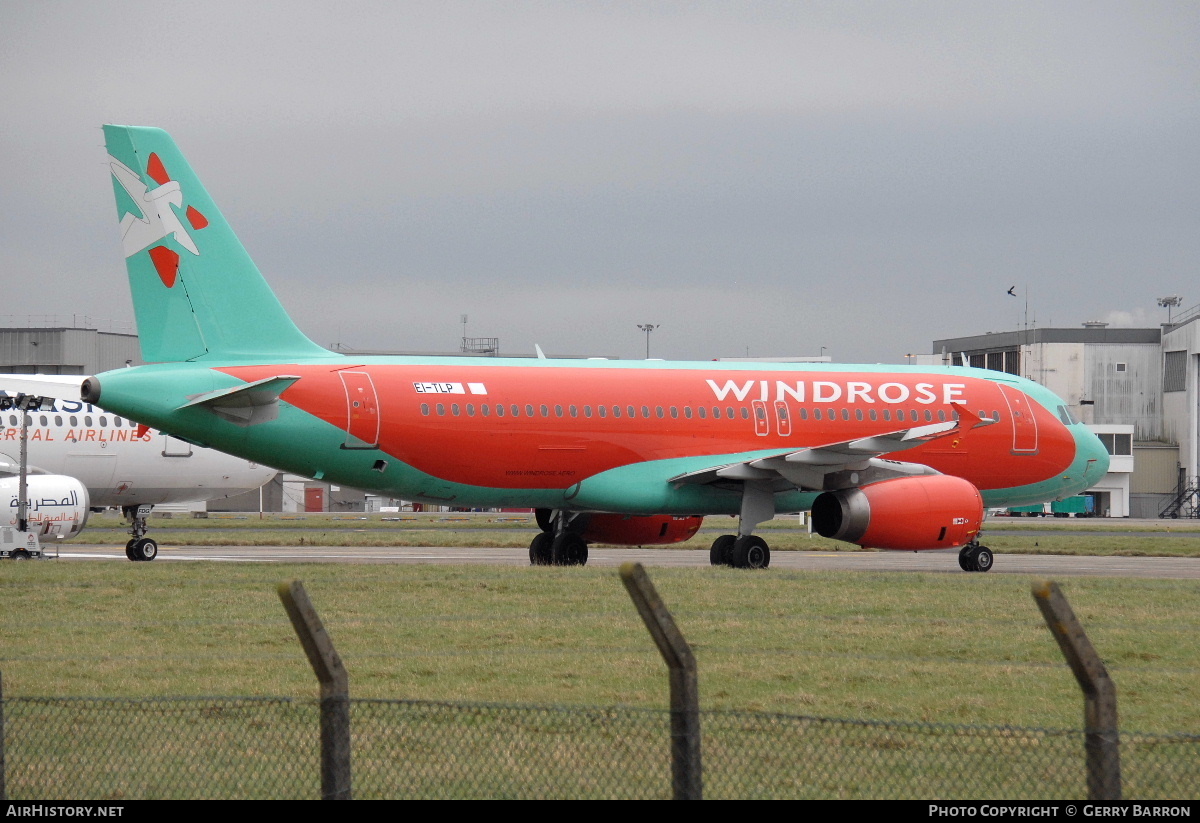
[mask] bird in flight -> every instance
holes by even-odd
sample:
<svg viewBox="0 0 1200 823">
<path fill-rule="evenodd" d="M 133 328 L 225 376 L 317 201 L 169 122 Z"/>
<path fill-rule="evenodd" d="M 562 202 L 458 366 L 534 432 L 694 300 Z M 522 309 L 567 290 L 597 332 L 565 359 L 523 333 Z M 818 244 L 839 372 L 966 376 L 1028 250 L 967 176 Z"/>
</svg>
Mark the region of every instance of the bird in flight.
<svg viewBox="0 0 1200 823">
<path fill-rule="evenodd" d="M 1015 293 L 1015 286 L 1011 286 L 1009 290 L 1007 290 L 1007 294 L 1011 296 L 1016 296 Z"/>
</svg>

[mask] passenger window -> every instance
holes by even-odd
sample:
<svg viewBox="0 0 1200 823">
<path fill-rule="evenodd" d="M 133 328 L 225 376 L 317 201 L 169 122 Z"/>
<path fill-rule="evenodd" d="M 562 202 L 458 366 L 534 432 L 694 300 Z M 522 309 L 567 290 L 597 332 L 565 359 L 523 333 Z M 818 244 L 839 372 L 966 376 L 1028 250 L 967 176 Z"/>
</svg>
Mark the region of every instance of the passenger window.
<svg viewBox="0 0 1200 823">
<path fill-rule="evenodd" d="M 630 405 L 626 409 L 628 417 L 632 418 L 636 417 L 636 411 L 634 406 Z"/>
<path fill-rule="evenodd" d="M 48 419 L 46 415 L 40 415 L 39 419 L 40 421 L 40 426 L 45 427 L 48 425 Z M 102 422 L 105 418 L 101 418 Z M 103 426 L 103 421 L 102 424 Z"/>
<path fill-rule="evenodd" d="M 813 413 L 813 418 L 816 420 L 821 420 L 823 419 L 822 415 L 822 411 L 818 408 L 814 408 Z"/>
<path fill-rule="evenodd" d="M 873 408 L 869 410 L 869 416 L 871 421 L 878 421 L 878 414 L 876 409 Z"/>
<path fill-rule="evenodd" d="M 749 410 L 745 407 L 741 407 L 741 416 L 743 420 L 749 419 Z M 784 409 L 783 412 L 784 417 L 786 417 L 786 409 Z"/>
<path fill-rule="evenodd" d="M 467 404 L 466 407 L 467 415 L 471 417 L 475 416 L 475 408 L 473 404 Z"/>
<path fill-rule="evenodd" d="M 863 411 L 860 409 L 856 409 L 855 414 L 856 420 L 861 421 L 864 419 Z"/>
<path fill-rule="evenodd" d="M 599 405 L 597 408 L 598 413 L 600 418 L 606 418 L 607 414 L 607 407 L 603 405 Z"/>
<path fill-rule="evenodd" d="M 798 415 L 801 420 L 808 420 L 808 415 L 807 410 L 802 406 L 798 411 Z"/>
<path fill-rule="evenodd" d="M 933 417 L 932 410 L 926 409 L 924 413 L 925 420 L 928 422 L 932 422 Z"/>
<path fill-rule="evenodd" d="M 692 410 L 690 406 L 684 406 L 684 417 L 687 419 L 692 419 L 693 415 Z"/>
<path fill-rule="evenodd" d="M 726 408 L 726 417 L 729 419 L 735 419 L 735 412 L 732 406 Z"/>
<path fill-rule="evenodd" d="M 87 427 L 92 427 L 93 423 L 91 416 L 84 416 L 84 425 Z"/>
<path fill-rule="evenodd" d="M 542 417 L 549 417 L 549 410 L 546 404 L 540 404 L 540 410 Z"/>
<path fill-rule="evenodd" d="M 445 406 L 441 403 L 437 403 L 436 408 L 437 414 L 440 416 L 444 416 L 445 412 Z"/>
<path fill-rule="evenodd" d="M 613 408 L 613 418 L 621 418 L 621 407 L 614 405 Z"/>
<path fill-rule="evenodd" d="M 451 404 L 452 416 L 460 416 L 460 407 L 457 403 Z"/>
<path fill-rule="evenodd" d="M 713 419 L 719 419 L 721 414 L 719 407 L 715 406 L 712 409 L 712 415 Z"/>
<path fill-rule="evenodd" d="M 697 411 L 700 419 L 706 419 L 707 415 L 706 407 L 700 406 Z"/>
<path fill-rule="evenodd" d="M 554 408 L 555 412 L 555 416 L 561 418 L 563 415 L 563 407 L 556 404 Z"/>
<path fill-rule="evenodd" d="M 490 406 L 487 404 L 481 404 L 480 409 L 481 415 L 485 417 L 490 416 Z"/>
<path fill-rule="evenodd" d="M 569 406 L 570 416 L 574 418 L 578 417 L 578 408 L 574 405 Z"/>
<path fill-rule="evenodd" d="M 642 406 L 641 408 L 642 418 L 649 418 L 650 414 L 649 410 L 647 406 Z"/>
<path fill-rule="evenodd" d="M 849 421 L 849 410 L 844 407 L 841 411 L 841 417 L 843 421 Z"/>
<path fill-rule="evenodd" d="M 55 426 L 60 427 L 63 425 L 63 421 L 62 416 L 56 415 L 54 419 L 55 423 Z M 115 424 L 119 426 L 119 423 Z M 119 421 L 119 418 L 116 419 Z"/>
<path fill-rule="evenodd" d="M 670 406 L 670 412 L 672 419 L 677 419 L 679 415 L 678 408 L 674 406 Z"/>
<path fill-rule="evenodd" d="M 518 418 L 520 415 L 520 409 L 519 405 L 515 404 L 510 404 L 510 415 L 515 418 Z"/>
<path fill-rule="evenodd" d="M 69 418 L 71 427 L 74 427 L 78 426 L 78 419 L 76 416 L 72 416 Z M 11 418 L 14 425 L 16 420 L 15 416 Z"/>
<path fill-rule="evenodd" d="M 426 403 L 422 403 L 420 408 L 422 415 L 428 416 L 430 411 L 429 405 Z"/>
<path fill-rule="evenodd" d="M 946 413 L 944 409 L 938 409 L 938 416 L 939 422 L 945 422 L 947 418 Z"/>
<path fill-rule="evenodd" d="M 532 404 L 527 404 L 525 407 L 526 416 L 531 417 L 535 416 L 534 408 Z"/>
<path fill-rule="evenodd" d="M 496 417 L 503 417 L 505 414 L 505 407 L 501 404 L 497 404 L 496 411 Z"/>
</svg>

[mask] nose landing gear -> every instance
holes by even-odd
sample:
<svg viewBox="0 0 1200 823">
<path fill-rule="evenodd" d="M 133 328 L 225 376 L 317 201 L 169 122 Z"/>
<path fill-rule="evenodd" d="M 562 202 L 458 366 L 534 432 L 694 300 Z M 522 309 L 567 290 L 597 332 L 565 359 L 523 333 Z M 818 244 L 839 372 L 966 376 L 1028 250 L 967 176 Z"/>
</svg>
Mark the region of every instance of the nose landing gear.
<svg viewBox="0 0 1200 823">
<path fill-rule="evenodd" d="M 959 557 L 959 566 L 965 571 L 986 572 L 992 567 L 994 559 L 990 549 L 977 543 L 969 543 L 960 550 Z"/>
</svg>

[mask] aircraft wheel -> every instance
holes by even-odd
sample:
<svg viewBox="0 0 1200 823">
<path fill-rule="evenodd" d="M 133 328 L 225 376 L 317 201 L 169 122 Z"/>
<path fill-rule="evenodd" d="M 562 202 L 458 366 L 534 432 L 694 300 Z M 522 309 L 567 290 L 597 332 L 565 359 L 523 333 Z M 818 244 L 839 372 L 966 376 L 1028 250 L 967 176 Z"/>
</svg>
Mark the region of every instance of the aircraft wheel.
<svg viewBox="0 0 1200 823">
<path fill-rule="evenodd" d="M 132 561 L 136 561 L 138 559 L 134 551 L 136 540 L 132 539 L 126 543 L 125 551 L 127 558 Z"/>
<path fill-rule="evenodd" d="M 710 564 L 714 566 L 731 566 L 731 554 L 733 546 L 737 538 L 735 535 L 722 535 L 715 539 L 710 549 Z"/>
<path fill-rule="evenodd" d="M 976 551 L 975 556 L 974 571 L 986 572 L 992 567 L 994 560 L 992 552 L 987 547 L 979 546 Z"/>
<path fill-rule="evenodd" d="M 132 549 L 133 559 L 140 561 L 151 561 L 155 559 L 158 553 L 158 547 L 156 541 L 150 538 L 142 538 L 135 541 Z"/>
<path fill-rule="evenodd" d="M 770 553 L 768 545 L 763 538 L 753 535 L 747 535 L 736 538 L 731 553 L 731 564 L 736 568 L 758 569 L 769 567 Z"/>
<path fill-rule="evenodd" d="M 585 565 L 588 557 L 587 543 L 578 535 L 566 531 L 554 538 L 551 547 L 551 561 L 553 565 L 565 566 L 570 565 Z"/>
<path fill-rule="evenodd" d="M 973 571 L 975 562 L 973 556 L 974 544 L 969 544 L 960 549 L 958 560 L 961 569 L 965 571 Z"/>
<path fill-rule="evenodd" d="M 534 537 L 530 545 L 529 551 L 530 561 L 531 565 L 550 565 L 552 557 L 551 552 L 551 548 L 553 540 L 553 536 L 546 532 L 541 532 Z"/>
</svg>

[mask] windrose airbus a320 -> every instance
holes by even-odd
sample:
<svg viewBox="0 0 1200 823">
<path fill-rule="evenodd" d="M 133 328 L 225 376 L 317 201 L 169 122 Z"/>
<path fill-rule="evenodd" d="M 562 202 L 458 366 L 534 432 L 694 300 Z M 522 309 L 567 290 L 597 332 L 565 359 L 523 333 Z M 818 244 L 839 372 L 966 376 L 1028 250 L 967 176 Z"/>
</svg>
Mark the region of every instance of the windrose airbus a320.
<svg viewBox="0 0 1200 823">
<path fill-rule="evenodd" d="M 942 367 L 381 356 L 361 357 L 330 352 L 312 342 L 295 326 L 169 135 L 152 127 L 103 127 L 143 356 L 152 365 L 108 371 L 84 382 L 83 400 L 189 441 L 290 472 L 414 501 L 464 507 L 530 507 L 542 528 L 529 547 L 532 564 L 585 564 L 589 542 L 640 545 L 677 542 L 694 536 L 704 515 L 736 515 L 738 532 L 716 538 L 710 552 L 712 564 L 761 569 L 769 564 L 770 548 L 754 529 L 777 514 L 809 510 L 817 533 L 870 548 L 916 550 L 957 548 L 963 570 L 987 571 L 994 558 L 978 539 L 986 507 L 1023 505 L 1075 495 L 1101 480 L 1109 460 L 1103 445 L 1052 392 L 1029 380 L 990 370 Z"/>
</svg>

